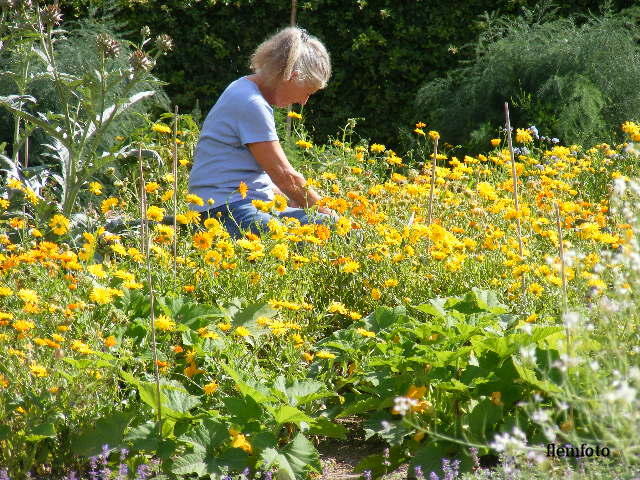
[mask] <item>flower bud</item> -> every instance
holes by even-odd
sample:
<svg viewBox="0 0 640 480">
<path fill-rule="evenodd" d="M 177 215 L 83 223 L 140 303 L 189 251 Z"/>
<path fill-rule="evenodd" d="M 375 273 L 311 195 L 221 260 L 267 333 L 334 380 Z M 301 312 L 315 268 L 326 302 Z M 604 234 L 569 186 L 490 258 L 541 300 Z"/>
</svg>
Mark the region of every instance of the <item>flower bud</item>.
<svg viewBox="0 0 640 480">
<path fill-rule="evenodd" d="M 48 5 L 40 9 L 40 15 L 43 23 L 48 26 L 55 26 L 59 25 L 62 21 L 63 16 L 58 5 L 53 3 L 52 5 Z"/>
<path fill-rule="evenodd" d="M 145 25 L 145 26 L 142 27 L 140 33 L 141 31 L 141 35 L 143 38 L 143 40 L 149 38 L 151 34 L 151 31 L 149 27 Z"/>
<path fill-rule="evenodd" d="M 154 65 L 154 61 L 141 50 L 136 50 L 131 54 L 129 58 L 129 62 L 134 71 L 138 72 L 143 71 L 147 72 L 151 70 Z"/>
<path fill-rule="evenodd" d="M 105 33 L 102 33 L 96 36 L 96 44 L 99 50 L 108 58 L 113 58 L 117 56 L 120 50 L 120 46 L 118 42 L 109 35 Z"/>
<path fill-rule="evenodd" d="M 155 41 L 156 46 L 161 52 L 165 53 L 170 51 L 173 47 L 173 41 L 169 35 L 165 34 L 161 34 L 156 37 L 156 43 Z"/>
</svg>

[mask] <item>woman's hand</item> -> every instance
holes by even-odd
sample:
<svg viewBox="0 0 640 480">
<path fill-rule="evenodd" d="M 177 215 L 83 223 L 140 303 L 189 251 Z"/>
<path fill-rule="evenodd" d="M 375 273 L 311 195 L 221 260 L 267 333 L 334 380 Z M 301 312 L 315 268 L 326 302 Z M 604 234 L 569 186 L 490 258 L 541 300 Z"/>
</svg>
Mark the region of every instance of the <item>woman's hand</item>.
<svg viewBox="0 0 640 480">
<path fill-rule="evenodd" d="M 319 207 L 318 210 L 318 212 L 331 216 L 332 218 L 337 219 L 339 218 L 339 215 L 333 210 L 326 207 Z"/>
</svg>

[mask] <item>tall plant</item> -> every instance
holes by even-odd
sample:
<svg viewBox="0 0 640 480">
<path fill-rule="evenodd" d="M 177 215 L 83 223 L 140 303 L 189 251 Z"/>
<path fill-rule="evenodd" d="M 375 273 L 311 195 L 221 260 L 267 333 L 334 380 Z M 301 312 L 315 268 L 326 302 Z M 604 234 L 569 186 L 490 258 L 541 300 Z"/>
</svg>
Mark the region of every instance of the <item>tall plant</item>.
<svg viewBox="0 0 640 480">
<path fill-rule="evenodd" d="M 93 68 L 90 61 L 77 71 L 63 69 L 59 60 L 61 46 L 70 40 L 59 27 L 63 18 L 57 4 L 35 9 L 29 2 L 5 1 L 2 13 L 7 49 L 27 49 L 23 56 L 30 62 L 39 62 L 44 69 L 38 75 L 50 81 L 54 91 L 56 111 L 38 112 L 38 100 L 26 92 L 27 84 L 16 82 L 17 94 L 0 97 L 0 105 L 14 115 L 18 133 L 14 139 L 14 153 L 11 162 L 11 171 L 20 173 L 16 152 L 20 146 L 20 121 L 28 128 L 40 128 L 51 140 L 49 144 L 50 154 L 60 165 L 60 173 L 51 176 L 61 187 L 59 207 L 64 215 L 71 214 L 82 186 L 94 175 L 118 157 L 101 151 L 105 138 L 112 134 L 111 129 L 117 119 L 139 102 L 156 94 L 156 90 L 139 90 L 153 78 L 150 73 L 158 57 L 172 49 L 172 39 L 166 35 L 159 35 L 151 47 L 149 28 L 143 29 L 141 45 L 130 44 L 126 48 L 130 50 L 128 67 L 122 68 L 116 60 L 124 46 L 109 34 L 101 33 L 95 37 L 97 68 Z M 16 66 L 22 69 L 14 73 L 15 79 L 28 79 L 21 65 Z"/>
</svg>

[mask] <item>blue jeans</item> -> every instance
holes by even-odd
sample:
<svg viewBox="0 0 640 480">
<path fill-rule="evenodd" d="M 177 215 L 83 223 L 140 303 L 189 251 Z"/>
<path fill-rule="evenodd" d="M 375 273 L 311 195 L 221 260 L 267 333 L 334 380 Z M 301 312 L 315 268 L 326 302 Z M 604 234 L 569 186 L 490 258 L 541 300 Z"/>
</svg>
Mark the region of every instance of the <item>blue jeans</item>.
<svg viewBox="0 0 640 480">
<path fill-rule="evenodd" d="M 273 215 L 259 210 L 252 204 L 250 199 L 246 199 L 234 203 L 222 205 L 203 212 L 203 219 L 210 218 L 217 218 L 233 238 L 241 238 L 244 232 L 249 231 L 255 234 L 260 234 L 268 230 L 267 224 L 273 218 L 293 217 L 300 221 L 301 224 L 330 224 L 334 222 L 332 216 L 317 212 L 307 214 L 305 210 L 301 208 L 294 208 L 288 207 L 283 211 Z M 220 216 L 216 215 L 221 212 Z"/>
</svg>

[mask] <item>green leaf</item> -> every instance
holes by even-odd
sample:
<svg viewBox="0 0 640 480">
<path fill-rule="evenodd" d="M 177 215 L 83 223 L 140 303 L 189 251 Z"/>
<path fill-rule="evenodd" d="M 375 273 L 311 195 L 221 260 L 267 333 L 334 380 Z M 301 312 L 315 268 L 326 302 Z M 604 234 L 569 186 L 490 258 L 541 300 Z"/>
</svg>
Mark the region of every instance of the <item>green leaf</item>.
<svg viewBox="0 0 640 480">
<path fill-rule="evenodd" d="M 24 438 L 30 442 L 36 442 L 42 440 L 46 438 L 55 438 L 57 433 L 54 424 L 49 422 L 37 426 L 29 430 L 29 434 Z"/>
<path fill-rule="evenodd" d="M 221 366 L 225 371 L 234 381 L 238 389 L 241 393 L 250 397 L 257 403 L 269 403 L 277 400 L 267 388 L 259 383 L 244 381 L 239 373 L 227 364 L 222 364 Z"/>
<path fill-rule="evenodd" d="M 315 418 L 308 431 L 309 435 L 319 435 L 334 438 L 346 439 L 346 428 L 342 425 L 333 422 L 327 417 L 322 416 Z"/>
<path fill-rule="evenodd" d="M 426 475 L 433 471 L 440 475 L 442 465 L 442 459 L 458 457 L 462 462 L 462 470 L 466 469 L 468 462 L 468 458 L 462 455 L 461 447 L 455 444 L 447 442 L 432 442 L 417 450 L 409 467 L 409 471 L 413 472 L 416 466 L 420 466 Z"/>
<path fill-rule="evenodd" d="M 184 454 L 179 456 L 173 463 L 171 467 L 171 472 L 177 475 L 181 475 L 196 474 L 201 476 L 207 473 L 207 464 L 205 461 L 205 453 L 200 451 L 199 452 Z"/>
<path fill-rule="evenodd" d="M 392 309 L 387 307 L 378 307 L 376 311 L 366 317 L 363 322 L 366 329 L 378 333 L 381 331 L 386 329 L 397 322 L 403 322 L 410 319 L 406 315 L 406 309 L 401 306 Z"/>
<path fill-rule="evenodd" d="M 11 434 L 11 429 L 6 425 L 0 424 L 0 440 L 4 440 L 8 438 Z"/>
<path fill-rule="evenodd" d="M 112 447 L 122 445 L 124 438 L 123 433 L 135 414 L 132 412 L 117 412 L 97 420 L 94 425 L 83 430 L 79 433 L 73 436 L 71 444 L 71 449 L 75 454 L 87 457 L 99 454 L 102 450 L 102 446 L 106 444 Z"/>
<path fill-rule="evenodd" d="M 227 429 L 224 423 L 210 418 L 207 418 L 197 425 L 190 431 L 180 436 L 179 440 L 189 444 L 193 448 L 195 452 L 211 452 L 212 450 L 228 440 L 229 436 Z"/>
<path fill-rule="evenodd" d="M 273 385 L 274 389 L 284 394 L 292 406 L 303 405 L 320 398 L 323 398 L 336 395 L 335 393 L 327 391 L 320 392 L 324 387 L 323 383 L 318 381 L 310 380 L 286 382 L 284 376 L 277 377 Z"/>
<path fill-rule="evenodd" d="M 190 416 L 189 411 L 200 404 L 200 400 L 196 397 L 189 394 L 185 389 L 165 384 L 160 386 L 160 397 L 162 414 L 176 419 L 179 419 Z M 157 412 L 158 410 L 158 398 L 156 384 L 151 382 L 138 382 L 137 386 L 141 400 L 150 406 Z"/>
<path fill-rule="evenodd" d="M 369 411 L 390 406 L 390 402 L 388 400 L 382 399 L 378 397 L 368 397 L 363 399 L 362 399 L 348 405 L 337 415 L 337 418 L 343 418 L 348 417 L 355 414 L 360 414 Z"/>
<path fill-rule="evenodd" d="M 503 408 L 494 404 L 489 399 L 484 399 L 476 405 L 467 418 L 471 432 L 479 441 L 486 442 L 493 439 L 493 434 L 496 430 L 503 416 Z"/>
<path fill-rule="evenodd" d="M 159 443 L 159 438 L 157 432 L 156 422 L 150 420 L 131 429 L 124 435 L 124 441 L 131 443 L 133 448 L 137 450 L 155 451 L 158 447 Z"/>
<path fill-rule="evenodd" d="M 443 318 L 447 316 L 447 312 L 445 306 L 447 302 L 447 298 L 437 298 L 433 299 L 429 299 L 429 303 L 411 307 L 420 311 L 431 315 L 437 317 L 441 317 Z"/>
<path fill-rule="evenodd" d="M 296 480 L 300 478 L 304 478 L 304 474 L 310 470 L 317 473 L 321 471 L 320 457 L 317 451 L 311 442 L 302 434 L 298 433 L 291 443 L 281 450 L 273 448 L 268 448 L 263 451 L 261 455 L 261 459 L 264 463 L 264 468 L 268 469 L 274 466 L 278 467 L 276 478 L 279 480 Z"/>
<path fill-rule="evenodd" d="M 253 420 L 261 418 L 264 415 L 262 406 L 249 396 L 243 396 L 241 397 L 227 397 L 223 398 L 223 402 L 226 408 L 234 422 L 243 425 L 245 425 Z"/>
<path fill-rule="evenodd" d="M 300 427 L 301 422 L 309 423 L 313 422 L 313 418 L 296 408 L 292 406 L 288 405 L 284 405 L 274 409 L 270 409 L 275 421 L 279 425 L 287 423 L 293 423 L 299 427 Z"/>
<path fill-rule="evenodd" d="M 453 308 L 465 314 L 478 313 L 478 312 L 505 313 L 508 311 L 507 306 L 500 303 L 495 292 L 483 290 L 474 287 L 471 292 L 467 293 L 460 302 L 456 303 Z"/>
</svg>

